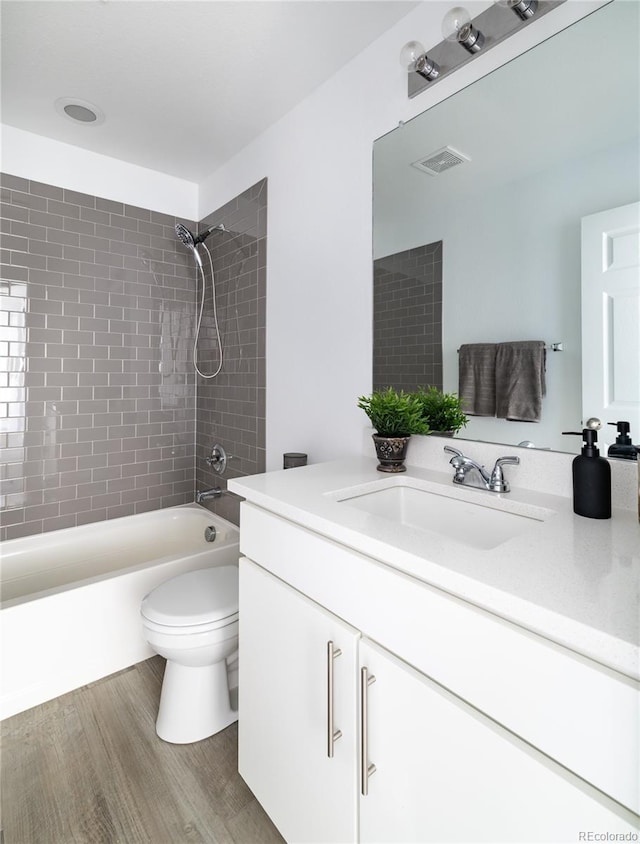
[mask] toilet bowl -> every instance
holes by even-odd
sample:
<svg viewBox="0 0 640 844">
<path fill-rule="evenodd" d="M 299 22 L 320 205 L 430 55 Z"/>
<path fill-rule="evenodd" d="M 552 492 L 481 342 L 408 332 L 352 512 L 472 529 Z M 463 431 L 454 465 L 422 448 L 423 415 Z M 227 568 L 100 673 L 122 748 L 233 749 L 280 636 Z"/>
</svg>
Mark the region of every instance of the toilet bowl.
<svg viewBox="0 0 640 844">
<path fill-rule="evenodd" d="M 141 606 L 143 636 L 153 650 L 167 659 L 156 725 L 157 735 L 165 741 L 178 744 L 192 743 L 213 735 L 237 720 L 237 710 L 232 708 L 230 701 L 227 660 L 233 663 L 238 647 L 238 571 L 237 566 L 221 566 L 185 573 L 166 581 L 146 595 Z"/>
</svg>

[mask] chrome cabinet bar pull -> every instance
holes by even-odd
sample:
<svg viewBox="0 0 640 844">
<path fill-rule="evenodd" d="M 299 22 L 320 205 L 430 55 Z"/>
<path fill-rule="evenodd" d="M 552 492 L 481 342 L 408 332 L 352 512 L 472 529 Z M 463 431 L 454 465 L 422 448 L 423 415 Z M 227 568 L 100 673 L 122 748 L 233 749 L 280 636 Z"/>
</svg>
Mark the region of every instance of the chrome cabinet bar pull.
<svg viewBox="0 0 640 844">
<path fill-rule="evenodd" d="M 334 728 L 334 659 L 342 654 L 341 649 L 334 647 L 333 641 L 327 641 L 327 751 L 329 759 L 334 757 L 334 744 L 342 735 L 341 730 Z"/>
<path fill-rule="evenodd" d="M 375 675 L 368 675 L 367 667 L 362 667 L 360 675 L 361 711 L 361 763 L 360 767 L 361 779 L 361 792 L 363 796 L 368 796 L 368 782 L 369 778 L 376 770 L 376 766 L 368 761 L 368 686 L 375 682 Z"/>
</svg>

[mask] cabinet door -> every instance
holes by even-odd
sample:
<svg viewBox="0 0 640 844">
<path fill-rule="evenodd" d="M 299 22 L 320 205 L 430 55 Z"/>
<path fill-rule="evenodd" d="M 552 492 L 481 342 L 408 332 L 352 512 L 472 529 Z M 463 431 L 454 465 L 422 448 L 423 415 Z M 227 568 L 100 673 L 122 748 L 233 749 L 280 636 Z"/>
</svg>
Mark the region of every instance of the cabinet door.
<svg viewBox="0 0 640 844">
<path fill-rule="evenodd" d="M 377 768 L 368 780 L 368 796 L 360 796 L 360 842 L 371 842 L 563 842 L 578 842 L 580 831 L 632 832 L 630 813 L 615 814 L 594 790 L 470 706 L 366 639 L 360 640 L 360 662 L 376 680 L 368 688 L 368 762 Z"/>
<path fill-rule="evenodd" d="M 358 632 L 245 558 L 240 559 L 239 747 L 239 771 L 287 842 L 355 842 L 357 837 L 357 694 L 356 689 Z M 333 729 L 343 734 L 335 741 L 332 758 L 328 754 L 329 711 L 328 680 L 330 668 L 333 672 Z M 341 650 L 340 656 L 329 659 L 328 642 Z"/>
</svg>

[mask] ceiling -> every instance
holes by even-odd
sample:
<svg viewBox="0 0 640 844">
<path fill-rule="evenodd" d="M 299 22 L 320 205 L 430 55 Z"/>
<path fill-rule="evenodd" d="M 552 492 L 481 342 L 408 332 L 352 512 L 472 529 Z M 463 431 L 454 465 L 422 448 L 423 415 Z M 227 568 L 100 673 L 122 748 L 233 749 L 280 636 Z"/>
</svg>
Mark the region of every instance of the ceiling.
<svg viewBox="0 0 640 844">
<path fill-rule="evenodd" d="M 201 181 L 295 106 L 414 7 L 418 0 L 205 0 L 2 0 L 0 7 L 2 30 L 2 121 L 14 127 L 195 182 Z M 102 125 L 76 123 L 57 111 L 54 102 L 65 97 L 91 102 L 106 114 Z"/>
</svg>

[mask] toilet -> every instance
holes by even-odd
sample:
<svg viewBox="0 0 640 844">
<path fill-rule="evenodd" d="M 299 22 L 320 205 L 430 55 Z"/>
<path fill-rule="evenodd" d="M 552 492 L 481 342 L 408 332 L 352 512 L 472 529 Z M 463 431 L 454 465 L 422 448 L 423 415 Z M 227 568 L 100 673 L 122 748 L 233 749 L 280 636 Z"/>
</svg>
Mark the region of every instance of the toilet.
<svg viewBox="0 0 640 844">
<path fill-rule="evenodd" d="M 153 650 L 167 659 L 156 725 L 157 735 L 166 742 L 181 744 L 196 742 L 215 734 L 237 720 L 237 710 L 231 707 L 227 664 L 232 662 L 238 647 L 238 566 L 219 566 L 185 573 L 165 581 L 144 597 L 141 607 L 143 636 Z"/>
</svg>

